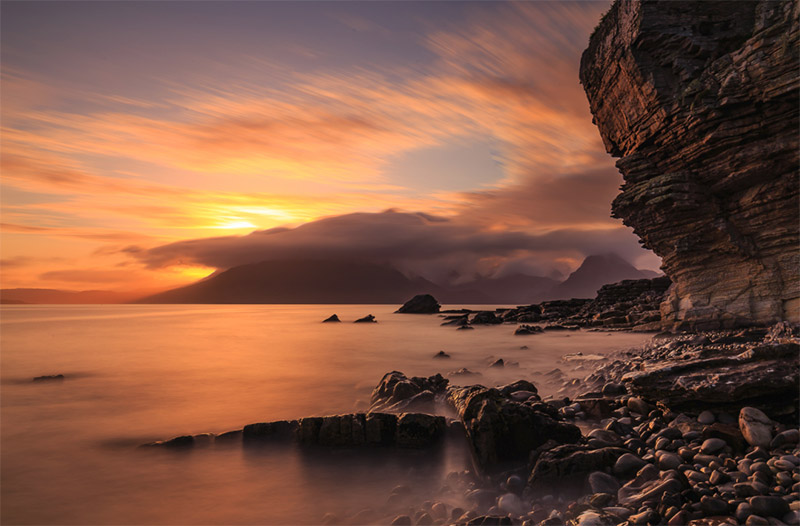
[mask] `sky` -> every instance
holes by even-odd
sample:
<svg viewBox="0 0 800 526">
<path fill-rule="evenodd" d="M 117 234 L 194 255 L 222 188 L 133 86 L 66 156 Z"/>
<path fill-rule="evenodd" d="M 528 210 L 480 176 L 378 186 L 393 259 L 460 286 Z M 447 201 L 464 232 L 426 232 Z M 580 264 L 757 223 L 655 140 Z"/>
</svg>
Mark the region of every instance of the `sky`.
<svg viewBox="0 0 800 526">
<path fill-rule="evenodd" d="M 579 57 L 608 2 L 134 2 L 2 2 L 1 10 L 0 286 L 84 290 L 153 291 L 195 281 L 219 269 L 259 260 L 298 257 L 351 257 L 391 264 L 407 273 L 431 278 L 523 272 L 540 275 L 565 275 L 592 253 L 616 252 L 641 268 L 657 269 L 660 263 L 619 220 L 610 218 L 610 205 L 622 181 L 595 128 L 578 77 Z"/>
</svg>

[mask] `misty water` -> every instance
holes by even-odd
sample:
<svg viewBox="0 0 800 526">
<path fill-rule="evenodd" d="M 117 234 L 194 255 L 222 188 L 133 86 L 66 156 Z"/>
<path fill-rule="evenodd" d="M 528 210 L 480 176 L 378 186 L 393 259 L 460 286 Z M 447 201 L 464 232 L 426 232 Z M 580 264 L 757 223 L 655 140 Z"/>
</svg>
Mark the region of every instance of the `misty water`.
<svg viewBox="0 0 800 526">
<path fill-rule="evenodd" d="M 533 380 L 545 396 L 554 388 L 536 379 L 556 367 L 579 378 L 591 370 L 573 371 L 576 361 L 565 364 L 561 357 L 570 353 L 604 353 L 641 344 L 649 335 L 579 331 L 514 337 L 514 325 L 482 326 L 468 332 L 440 326 L 439 316 L 392 314 L 396 306 L 243 305 L 221 306 L 43 306 L 2 306 L 0 332 L 2 524 L 315 524 L 329 511 L 346 518 L 369 506 L 385 516 L 395 511 L 385 503 L 394 485 L 412 485 L 420 502 L 433 497 L 458 506 L 457 496 L 440 493 L 448 471 L 465 469 L 469 461 L 465 450 L 454 447 L 435 453 L 407 451 L 304 451 L 293 446 L 219 447 L 184 452 L 136 449 L 140 443 L 185 434 L 229 431 L 250 423 L 363 410 L 371 391 L 384 373 L 395 369 L 410 375 L 444 374 L 463 367 L 482 373 L 479 383 L 496 385 L 523 378 Z M 520 363 L 518 367 L 488 369 L 492 357 Z M 65 374 L 62 382 L 32 382 L 33 376 Z M 379 319 L 377 324 L 349 323 L 371 312 Z M 342 324 L 319 323 L 334 312 L 340 316 Z M 441 349 L 452 355 L 448 361 L 431 359 Z"/>
</svg>

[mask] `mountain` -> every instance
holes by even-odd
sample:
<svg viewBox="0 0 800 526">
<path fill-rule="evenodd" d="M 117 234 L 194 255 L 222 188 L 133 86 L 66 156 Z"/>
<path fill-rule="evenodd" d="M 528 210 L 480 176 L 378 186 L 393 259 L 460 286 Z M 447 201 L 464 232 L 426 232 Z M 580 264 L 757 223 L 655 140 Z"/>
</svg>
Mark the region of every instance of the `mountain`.
<svg viewBox="0 0 800 526">
<path fill-rule="evenodd" d="M 640 279 L 654 277 L 652 271 L 642 271 L 636 268 L 626 260 L 615 254 L 592 255 L 585 258 L 580 267 L 576 270 L 563 282 L 554 287 L 545 294 L 546 299 L 594 298 L 598 289 L 603 285 L 617 282 L 627 279 Z"/>
<path fill-rule="evenodd" d="M 505 305 L 516 305 L 529 304 L 541 301 L 543 294 L 558 284 L 556 280 L 547 277 L 533 276 L 518 273 L 498 278 L 479 277 L 472 281 L 455 286 L 448 287 L 442 294 L 440 301 L 451 304 L 464 303 L 477 303 Z M 451 301 L 447 298 L 456 298 Z"/>
<path fill-rule="evenodd" d="M 402 303 L 418 293 L 430 293 L 438 298 L 441 294 L 441 288 L 429 281 L 420 278 L 410 279 L 391 267 L 352 261 L 312 261 L 287 260 L 283 261 L 268 261 L 234 267 L 199 282 L 150 296 L 136 301 L 138 303 L 256 303 L 319 304 L 357 304 Z"/>
<path fill-rule="evenodd" d="M 106 304 L 125 303 L 142 296 L 142 293 L 105 291 L 101 290 L 77 291 L 68 291 L 53 289 L 25 288 L 18 288 L 14 289 L 0 289 L 0 303 L 5 304 Z"/>
</svg>

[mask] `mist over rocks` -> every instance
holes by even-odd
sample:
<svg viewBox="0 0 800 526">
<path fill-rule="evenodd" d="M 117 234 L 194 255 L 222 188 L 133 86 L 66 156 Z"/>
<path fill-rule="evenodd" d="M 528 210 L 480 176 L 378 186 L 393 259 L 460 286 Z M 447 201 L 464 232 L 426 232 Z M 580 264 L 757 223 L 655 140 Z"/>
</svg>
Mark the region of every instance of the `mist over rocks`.
<svg viewBox="0 0 800 526">
<path fill-rule="evenodd" d="M 636 1 L 614 3 L 595 31 L 581 59 L 580 77 L 605 146 L 625 179 L 621 194 L 613 202 L 613 214 L 632 227 L 644 244 L 662 258 L 664 271 L 674 282 L 661 308 L 666 329 L 713 329 L 755 324 L 766 325 L 800 318 L 800 260 L 797 209 L 800 157 L 798 88 L 800 84 L 798 2 L 745 1 L 733 2 Z"/>
</svg>

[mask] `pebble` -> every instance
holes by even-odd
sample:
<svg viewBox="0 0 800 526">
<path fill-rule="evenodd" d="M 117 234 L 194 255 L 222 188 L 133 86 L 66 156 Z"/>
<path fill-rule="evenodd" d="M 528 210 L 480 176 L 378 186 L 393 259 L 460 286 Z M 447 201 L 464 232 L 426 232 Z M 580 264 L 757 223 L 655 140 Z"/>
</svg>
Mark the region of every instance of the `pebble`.
<svg viewBox="0 0 800 526">
<path fill-rule="evenodd" d="M 716 419 L 715 420 L 714 414 L 710 411 L 706 410 L 699 414 L 697 419 L 698 423 L 705 425 L 709 425 L 714 423 Z"/>
<path fill-rule="evenodd" d="M 649 404 L 640 398 L 636 397 L 632 397 L 628 399 L 627 404 L 628 409 L 641 415 L 648 415 L 651 409 Z"/>
<path fill-rule="evenodd" d="M 659 467 L 663 470 L 677 469 L 683 462 L 682 458 L 678 455 L 674 453 L 666 453 L 659 456 L 658 463 Z"/>
<path fill-rule="evenodd" d="M 740 430 L 747 443 L 753 446 L 769 447 L 772 440 L 772 423 L 768 416 L 761 411 L 752 407 L 743 407 L 740 412 L 738 421 Z"/>
<path fill-rule="evenodd" d="M 701 508 L 704 513 L 709 516 L 722 515 L 726 515 L 728 512 L 728 504 L 721 499 L 707 496 L 703 496 L 700 502 Z"/>
<path fill-rule="evenodd" d="M 613 471 L 617 476 L 626 477 L 631 476 L 637 472 L 647 464 L 644 460 L 630 453 L 625 453 L 618 458 L 614 466 Z"/>
<path fill-rule="evenodd" d="M 755 496 L 748 499 L 750 505 L 754 514 L 767 517 L 776 517 L 780 518 L 789 513 L 790 509 L 788 504 L 783 498 L 775 496 Z"/>
<path fill-rule="evenodd" d="M 498 500 L 497 506 L 501 511 L 515 515 L 521 515 L 523 512 L 522 502 L 518 496 L 512 493 L 508 493 L 501 496 Z"/>
<path fill-rule="evenodd" d="M 619 489 L 620 485 L 616 478 L 608 474 L 598 471 L 589 474 L 588 479 L 589 485 L 593 493 L 602 493 L 615 494 Z"/>
<path fill-rule="evenodd" d="M 709 438 L 702 443 L 700 451 L 704 454 L 712 454 L 717 452 L 721 450 L 726 446 L 726 442 L 724 440 L 717 438 Z"/>
</svg>

